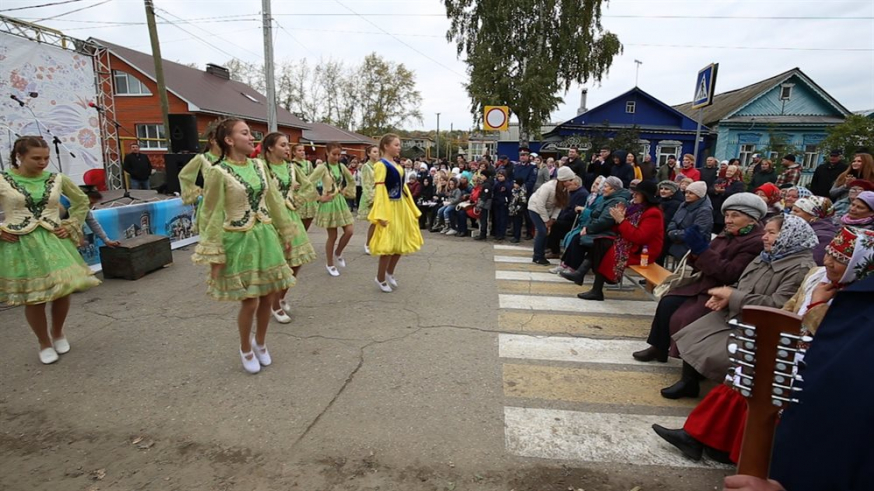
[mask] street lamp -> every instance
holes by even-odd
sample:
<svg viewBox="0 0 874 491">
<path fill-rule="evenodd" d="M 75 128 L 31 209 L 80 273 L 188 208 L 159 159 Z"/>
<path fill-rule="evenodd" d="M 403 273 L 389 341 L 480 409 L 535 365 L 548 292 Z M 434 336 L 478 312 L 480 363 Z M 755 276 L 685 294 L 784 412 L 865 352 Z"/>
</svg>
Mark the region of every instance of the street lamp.
<svg viewBox="0 0 874 491">
<path fill-rule="evenodd" d="M 440 120 L 440 112 L 436 113 L 437 119 L 437 123 L 436 144 L 436 159 L 439 163 L 440 159 L 440 143 L 439 136 L 440 138 L 439 131 L 440 128 L 439 124 Z"/>
</svg>

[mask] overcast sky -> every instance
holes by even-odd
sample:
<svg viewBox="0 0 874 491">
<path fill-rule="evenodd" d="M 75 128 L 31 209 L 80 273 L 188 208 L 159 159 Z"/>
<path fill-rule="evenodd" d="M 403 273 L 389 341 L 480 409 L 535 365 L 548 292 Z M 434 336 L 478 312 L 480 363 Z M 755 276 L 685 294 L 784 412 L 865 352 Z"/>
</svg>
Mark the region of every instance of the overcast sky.
<svg viewBox="0 0 874 491">
<path fill-rule="evenodd" d="M 683 1 L 613 0 L 605 7 L 603 27 L 617 34 L 625 47 L 601 85 L 589 84 L 588 108 L 592 108 L 634 87 L 636 60 L 640 60 L 639 87 L 672 106 L 691 99 L 696 71 L 712 62 L 720 63 L 716 93 L 742 87 L 797 66 L 851 111 L 874 108 L 874 1 L 777 0 Z M 406 65 L 417 74 L 417 83 L 423 99 L 424 122 L 416 127 L 434 129 L 439 111 L 441 129 L 472 127 L 468 96 L 462 86 L 466 79 L 465 65 L 456 56 L 455 45 L 444 40 L 448 23 L 442 0 L 273 0 L 272 9 L 279 26 L 275 33 L 276 60 L 333 58 L 357 65 L 370 51 Z M 260 26 L 260 0 L 154 0 L 159 15 L 180 25 L 185 31 L 166 23 L 158 25 L 164 58 L 189 63 L 222 63 L 233 57 L 258 63 L 264 58 Z M 96 37 L 145 52 L 151 52 L 142 0 L 75 0 L 67 4 L 0 13 L 49 26 L 77 38 Z M 554 122 L 575 117 L 581 87 L 574 87 L 551 117 Z M 55 2 L 63 0 L 1 0 L 0 11 Z M 518 28 L 524 28 L 525 19 L 518 19 Z M 64 13 L 94 5 L 80 12 Z"/>
</svg>

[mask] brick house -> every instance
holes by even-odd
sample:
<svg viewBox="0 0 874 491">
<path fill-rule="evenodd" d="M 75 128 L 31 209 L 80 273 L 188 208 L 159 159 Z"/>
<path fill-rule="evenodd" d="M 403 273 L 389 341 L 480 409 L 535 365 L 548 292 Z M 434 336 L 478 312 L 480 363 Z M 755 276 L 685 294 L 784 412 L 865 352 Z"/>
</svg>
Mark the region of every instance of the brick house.
<svg viewBox="0 0 874 491">
<path fill-rule="evenodd" d="M 329 142 L 336 142 L 341 144 L 346 155 L 350 157 L 354 155 L 360 159 L 366 159 L 366 150 L 368 146 L 378 143 L 374 140 L 366 136 L 327 124 L 314 122 L 309 124 L 310 128 L 303 131 L 303 135 L 300 141 L 306 144 L 306 149 L 309 159 L 314 162 L 317 159 L 326 160 L 326 155 L 325 144 Z"/>
<path fill-rule="evenodd" d="M 266 117 L 266 97 L 247 85 L 230 79 L 228 70 L 220 66 L 208 64 L 205 71 L 170 61 L 164 59 L 163 64 L 170 114 L 191 114 L 195 116 L 198 134 L 203 134 L 211 121 L 223 116 L 235 116 L 246 120 L 258 140 L 268 132 Z M 109 52 L 113 79 L 113 94 L 115 117 L 121 126 L 136 134 L 140 138 L 146 138 L 141 144 L 141 151 L 148 156 L 156 169 L 163 169 L 163 155 L 169 150 L 156 139 L 164 137 L 161 111 L 152 55 L 127 48 L 105 41 L 92 38 L 91 42 L 106 47 Z M 310 125 L 281 107 L 277 106 L 278 130 L 288 135 L 291 142 L 302 141 L 303 131 L 309 129 Z M 124 143 L 123 148 L 126 153 L 134 137 L 123 130 L 118 134 Z"/>
</svg>

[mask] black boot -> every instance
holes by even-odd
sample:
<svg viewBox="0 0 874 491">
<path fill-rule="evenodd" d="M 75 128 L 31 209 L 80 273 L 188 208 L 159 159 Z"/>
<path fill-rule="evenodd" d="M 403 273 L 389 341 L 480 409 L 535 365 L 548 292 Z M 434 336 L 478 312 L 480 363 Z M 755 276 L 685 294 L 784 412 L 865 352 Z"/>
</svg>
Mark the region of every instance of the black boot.
<svg viewBox="0 0 874 491">
<path fill-rule="evenodd" d="M 561 271 L 560 276 L 573 282 L 578 285 L 582 286 L 585 276 L 591 268 L 591 262 L 585 259 L 575 271 L 569 272 Z"/>
<path fill-rule="evenodd" d="M 704 450 L 707 457 L 712 460 L 723 464 L 734 465 L 735 463 L 731 460 L 729 452 L 718 450 L 709 446 L 705 446 Z"/>
<path fill-rule="evenodd" d="M 671 386 L 661 390 L 661 394 L 664 398 L 673 399 L 679 399 L 685 397 L 698 397 L 700 388 L 699 385 L 700 374 L 690 365 L 684 361 L 683 363 L 682 376 L 680 380 Z"/>
<path fill-rule="evenodd" d="M 667 354 L 654 346 L 650 346 L 650 347 L 644 350 L 638 351 L 633 353 L 632 355 L 635 360 L 643 362 L 649 362 L 654 360 L 662 363 L 666 363 L 668 358 Z"/>
<path fill-rule="evenodd" d="M 668 429 L 653 423 L 652 428 L 659 436 L 680 450 L 686 456 L 696 462 L 701 460 L 704 449 L 704 445 L 695 439 L 683 429 Z"/>
<path fill-rule="evenodd" d="M 578 298 L 586 300 L 604 301 L 603 287 L 605 282 L 605 278 L 601 274 L 596 273 L 592 289 L 590 291 L 578 294 Z"/>
</svg>

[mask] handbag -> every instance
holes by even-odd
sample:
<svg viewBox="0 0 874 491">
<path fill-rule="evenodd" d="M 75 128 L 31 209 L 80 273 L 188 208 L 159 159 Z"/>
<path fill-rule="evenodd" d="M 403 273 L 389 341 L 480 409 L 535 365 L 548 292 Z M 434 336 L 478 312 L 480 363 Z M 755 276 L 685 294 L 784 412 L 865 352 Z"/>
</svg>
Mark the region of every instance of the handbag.
<svg viewBox="0 0 874 491">
<path fill-rule="evenodd" d="M 680 260 L 674 272 L 667 277 L 663 282 L 654 288 L 653 295 L 656 299 L 660 299 L 674 289 L 691 284 L 699 280 L 702 272 L 688 273 L 686 265 L 690 252 L 687 252 Z"/>
</svg>

